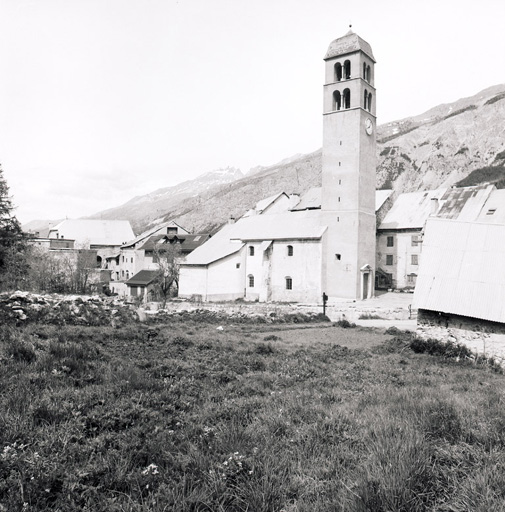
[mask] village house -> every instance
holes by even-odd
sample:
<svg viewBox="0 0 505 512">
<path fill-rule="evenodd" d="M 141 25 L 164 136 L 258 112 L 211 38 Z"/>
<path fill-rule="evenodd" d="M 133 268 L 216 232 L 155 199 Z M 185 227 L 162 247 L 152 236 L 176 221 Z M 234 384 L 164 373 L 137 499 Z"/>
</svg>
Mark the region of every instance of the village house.
<svg viewBox="0 0 505 512">
<path fill-rule="evenodd" d="M 182 233 L 189 233 L 184 229 L 173 221 L 169 221 L 158 225 L 146 231 L 135 237 L 132 232 L 130 239 L 120 245 L 117 250 L 106 259 L 106 267 L 111 273 L 111 277 L 110 292 L 125 296 L 127 293 L 126 282 L 137 273 L 142 270 L 142 266 L 136 261 L 137 249 L 140 246 L 150 237 L 157 234 L 163 235 L 167 235 Z"/>
<path fill-rule="evenodd" d="M 156 294 L 155 285 L 161 269 L 169 273 L 177 274 L 173 267 L 180 265 L 191 252 L 211 238 L 209 234 L 158 234 L 148 237 L 135 251 L 135 262 L 142 269 L 126 281 L 126 296 L 135 297 L 139 297 L 146 301 L 150 298 L 154 298 Z M 174 283 L 172 292 L 177 293 L 177 283 Z"/>
<path fill-rule="evenodd" d="M 423 247 L 423 231 L 428 218 L 435 217 L 457 220 L 476 220 L 494 195 L 499 192 L 493 185 L 480 185 L 480 186 L 456 188 L 441 188 L 436 190 L 422 191 L 400 194 L 379 225 L 377 230 L 376 277 L 376 288 L 399 289 L 415 289 Z"/>
</svg>

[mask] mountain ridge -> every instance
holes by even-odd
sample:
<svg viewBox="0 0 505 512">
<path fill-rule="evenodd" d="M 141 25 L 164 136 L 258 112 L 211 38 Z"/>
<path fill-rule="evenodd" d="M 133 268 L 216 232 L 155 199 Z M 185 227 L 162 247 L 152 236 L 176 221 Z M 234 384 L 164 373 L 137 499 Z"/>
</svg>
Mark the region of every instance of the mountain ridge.
<svg viewBox="0 0 505 512">
<path fill-rule="evenodd" d="M 453 186 L 480 168 L 494 167 L 494 181 L 501 182 L 500 166 L 505 164 L 505 84 L 498 84 L 487 88 L 472 96 L 436 106 L 418 115 L 386 123 L 377 127 L 377 188 L 393 188 L 396 193 Z M 262 199 L 280 191 L 299 194 L 321 184 L 321 148 L 311 153 L 288 157 L 271 166 L 257 166 L 244 173 L 232 167 L 210 171 L 194 179 L 172 186 L 161 188 L 143 196 L 137 196 L 122 205 L 96 213 L 87 218 L 129 219 L 136 233 L 165 221 L 173 220 L 191 231 L 213 232 L 230 217 L 239 217 Z M 479 180 L 478 172 L 472 180 Z M 481 173 L 485 177 L 491 173 Z"/>
</svg>

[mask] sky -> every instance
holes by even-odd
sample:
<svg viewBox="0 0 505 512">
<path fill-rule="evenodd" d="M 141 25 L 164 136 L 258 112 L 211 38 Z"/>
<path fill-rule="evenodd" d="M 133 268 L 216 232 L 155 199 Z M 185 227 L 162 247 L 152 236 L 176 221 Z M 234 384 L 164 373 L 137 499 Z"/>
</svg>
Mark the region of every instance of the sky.
<svg viewBox="0 0 505 512">
<path fill-rule="evenodd" d="M 323 58 L 330 43 L 351 29 L 371 44 L 376 59 L 375 78 L 378 124 L 420 114 L 439 104 L 471 96 L 488 87 L 505 82 L 504 1 L 420 0 L 0 0 L 0 162 L 19 220 L 77 218 L 119 205 L 133 197 L 194 178 L 210 170 L 231 166 L 246 172 L 257 165 L 271 165 L 294 154 L 313 152 L 322 146 L 322 88 L 324 80 Z"/>
</svg>

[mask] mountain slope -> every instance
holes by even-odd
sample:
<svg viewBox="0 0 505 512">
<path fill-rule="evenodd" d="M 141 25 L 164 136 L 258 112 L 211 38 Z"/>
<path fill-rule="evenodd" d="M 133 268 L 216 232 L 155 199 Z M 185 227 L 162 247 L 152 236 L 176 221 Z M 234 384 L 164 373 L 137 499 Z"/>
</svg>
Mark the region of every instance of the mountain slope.
<svg viewBox="0 0 505 512">
<path fill-rule="evenodd" d="M 229 167 L 208 172 L 192 180 L 189 180 L 174 186 L 162 188 L 143 196 L 137 196 L 124 204 L 95 214 L 87 218 L 96 219 L 126 219 L 130 221 L 135 232 L 142 231 L 144 227 L 164 215 L 166 211 L 178 204 L 184 204 L 188 199 L 205 193 L 221 185 L 235 181 L 243 176 L 242 172 L 238 169 Z"/>
</svg>

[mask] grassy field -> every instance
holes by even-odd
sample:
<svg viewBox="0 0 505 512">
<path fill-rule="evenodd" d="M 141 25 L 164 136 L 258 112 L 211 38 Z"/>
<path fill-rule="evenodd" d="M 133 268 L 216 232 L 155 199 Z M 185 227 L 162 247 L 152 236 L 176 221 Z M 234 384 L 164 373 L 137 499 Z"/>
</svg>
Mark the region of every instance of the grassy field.
<svg viewBox="0 0 505 512">
<path fill-rule="evenodd" d="M 505 510 L 505 405 L 504 376 L 489 366 L 474 364 L 454 352 L 450 358 L 416 353 L 430 348 L 413 342 L 410 335 L 395 335 L 357 328 L 344 328 L 323 323 L 315 325 L 225 325 L 222 331 L 214 325 L 190 321 L 157 326 L 89 327 L 32 325 L 21 329 L 2 327 L 0 352 L 0 512 L 53 510 L 66 511 L 285 511 L 471 511 L 484 512 Z"/>
</svg>

